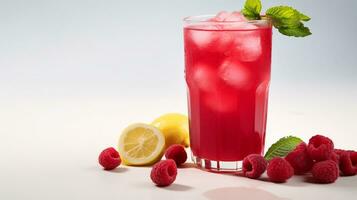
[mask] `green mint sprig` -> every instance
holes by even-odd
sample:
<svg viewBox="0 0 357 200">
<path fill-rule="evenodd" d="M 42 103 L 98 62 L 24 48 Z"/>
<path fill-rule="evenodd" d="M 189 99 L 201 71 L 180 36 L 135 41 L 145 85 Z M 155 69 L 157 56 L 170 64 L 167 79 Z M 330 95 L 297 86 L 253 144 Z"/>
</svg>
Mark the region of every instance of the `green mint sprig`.
<svg viewBox="0 0 357 200">
<path fill-rule="evenodd" d="M 285 35 L 289 36 L 300 37 L 304 37 L 312 34 L 308 27 L 307 27 L 302 23 L 309 21 L 311 18 L 304 14 L 291 7 L 287 6 L 277 6 L 269 8 L 266 12 L 265 15 L 271 19 L 274 27 L 278 29 L 279 32 Z M 258 20 L 262 18 L 260 14 L 262 7 L 261 0 L 246 0 L 244 7 L 241 12 L 247 18 L 251 20 Z"/>
<path fill-rule="evenodd" d="M 274 27 L 276 27 L 279 31 L 281 33 L 288 36 L 303 37 L 310 35 L 311 35 L 309 28 L 305 27 L 302 21 L 309 21 L 310 17 L 307 16 L 292 8 L 293 7 L 285 6 L 277 6 L 275 7 L 269 8 L 266 13 L 266 15 L 270 17 L 272 19 Z"/>
<path fill-rule="evenodd" d="M 256 19 L 260 19 L 261 18 L 260 14 L 262 7 L 261 1 L 259 0 L 246 0 L 244 7 L 241 12 L 247 18 L 252 20 Z"/>
<path fill-rule="evenodd" d="M 296 148 L 296 146 L 303 142 L 300 138 L 293 136 L 288 136 L 282 138 L 275 143 L 269 148 L 264 157 L 266 160 L 270 160 L 275 157 L 284 157 Z"/>
</svg>

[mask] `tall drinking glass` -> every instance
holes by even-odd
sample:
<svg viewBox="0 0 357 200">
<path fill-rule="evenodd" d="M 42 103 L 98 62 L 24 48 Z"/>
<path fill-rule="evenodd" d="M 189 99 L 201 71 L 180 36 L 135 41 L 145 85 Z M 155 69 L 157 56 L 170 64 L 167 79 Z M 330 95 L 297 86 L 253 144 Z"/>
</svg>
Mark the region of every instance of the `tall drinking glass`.
<svg viewBox="0 0 357 200">
<path fill-rule="evenodd" d="M 216 22 L 208 20 L 214 16 L 196 16 L 184 18 L 185 74 L 185 78 L 187 83 L 190 133 L 190 142 L 193 160 L 199 167 L 212 171 L 235 171 L 240 170 L 244 157 L 250 154 L 263 154 L 266 128 L 268 94 L 270 81 L 271 61 L 272 31 L 271 24 L 268 19 L 249 21 Z"/>
</svg>

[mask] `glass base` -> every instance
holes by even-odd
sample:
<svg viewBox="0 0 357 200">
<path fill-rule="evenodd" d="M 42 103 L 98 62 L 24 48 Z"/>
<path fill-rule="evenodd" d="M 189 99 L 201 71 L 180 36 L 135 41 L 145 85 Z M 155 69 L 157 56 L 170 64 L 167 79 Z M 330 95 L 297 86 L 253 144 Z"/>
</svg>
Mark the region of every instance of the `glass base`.
<svg viewBox="0 0 357 200">
<path fill-rule="evenodd" d="M 198 168 L 203 170 L 212 172 L 221 173 L 225 173 L 237 172 L 241 171 L 242 167 L 242 162 L 244 161 L 222 161 L 210 160 L 198 157 L 192 154 L 191 155 L 192 161 L 195 163 Z"/>
</svg>

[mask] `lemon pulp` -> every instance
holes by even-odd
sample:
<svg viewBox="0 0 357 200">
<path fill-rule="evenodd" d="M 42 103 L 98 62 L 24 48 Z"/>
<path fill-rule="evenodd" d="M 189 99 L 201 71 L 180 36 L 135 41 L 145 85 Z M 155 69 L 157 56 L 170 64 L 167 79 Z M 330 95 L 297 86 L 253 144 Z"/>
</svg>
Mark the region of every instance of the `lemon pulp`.
<svg viewBox="0 0 357 200">
<path fill-rule="evenodd" d="M 154 127 L 153 126 L 141 123 L 136 123 L 125 128 L 122 133 L 119 140 L 118 147 L 119 152 L 124 163 L 128 165 L 148 165 L 154 163 L 160 159 L 161 159 L 165 145 L 165 139 L 161 131 Z"/>
</svg>

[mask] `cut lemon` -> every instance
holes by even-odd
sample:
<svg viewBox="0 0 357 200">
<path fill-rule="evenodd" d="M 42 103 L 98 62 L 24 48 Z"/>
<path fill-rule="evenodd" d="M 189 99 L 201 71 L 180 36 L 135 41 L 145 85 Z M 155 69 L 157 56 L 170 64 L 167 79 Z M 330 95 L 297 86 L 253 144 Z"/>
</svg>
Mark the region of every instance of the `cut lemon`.
<svg viewBox="0 0 357 200">
<path fill-rule="evenodd" d="M 119 139 L 118 148 L 119 152 L 124 164 L 131 165 L 148 165 L 152 164 L 161 159 L 165 146 L 165 139 L 161 131 L 154 127 L 153 126 L 141 123 L 137 123 L 131 125 L 124 129 Z"/>
<path fill-rule="evenodd" d="M 190 146 L 189 145 L 189 133 L 188 120 L 187 116 L 181 114 L 175 113 L 170 113 L 163 115 L 154 120 L 151 124 L 156 127 L 164 134 L 165 138 L 166 147 L 168 147 L 172 145 L 173 144 L 179 144 L 183 145 L 186 147 Z"/>
</svg>

